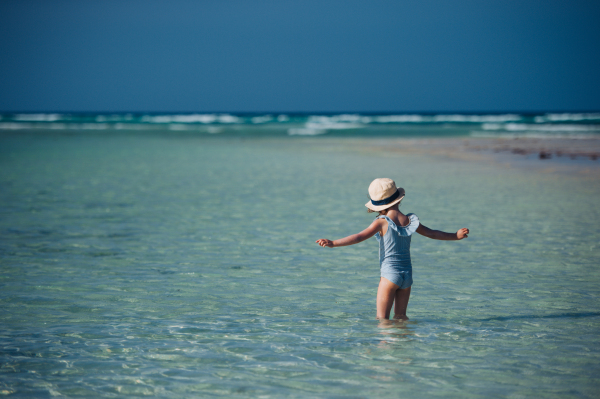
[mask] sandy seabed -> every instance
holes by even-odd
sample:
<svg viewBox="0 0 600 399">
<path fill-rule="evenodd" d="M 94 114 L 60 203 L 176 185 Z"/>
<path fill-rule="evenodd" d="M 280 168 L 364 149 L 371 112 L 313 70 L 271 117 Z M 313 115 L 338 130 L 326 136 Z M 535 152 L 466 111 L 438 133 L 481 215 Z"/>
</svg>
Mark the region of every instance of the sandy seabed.
<svg viewBox="0 0 600 399">
<path fill-rule="evenodd" d="M 193 396 L 274 397 L 396 397 L 400 391 L 407 397 L 597 397 L 600 331 L 600 238 L 598 205 L 600 161 L 576 155 L 599 144 L 595 141 L 470 138 L 403 139 L 399 138 L 202 136 L 173 132 L 150 134 L 31 134 L 20 132 L 0 137 L 0 202 L 4 211 L 0 224 L 2 303 L 1 309 L 2 393 L 20 397 L 140 395 L 181 398 Z M 408 310 L 410 322 L 381 327 L 374 317 L 379 276 L 376 241 L 330 250 L 315 245 L 316 238 L 339 238 L 368 227 L 374 215 L 366 213 L 367 186 L 374 177 L 392 177 L 408 191 L 401 210 L 417 214 L 425 226 L 446 231 L 470 227 L 470 237 L 460 242 L 440 242 L 415 236 L 411 246 L 415 281 Z"/>
</svg>

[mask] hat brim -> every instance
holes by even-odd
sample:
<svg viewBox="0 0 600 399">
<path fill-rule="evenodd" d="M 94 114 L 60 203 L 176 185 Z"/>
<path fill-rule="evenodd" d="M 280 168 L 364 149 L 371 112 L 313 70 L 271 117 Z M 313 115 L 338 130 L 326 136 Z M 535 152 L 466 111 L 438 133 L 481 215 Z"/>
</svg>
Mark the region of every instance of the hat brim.
<svg viewBox="0 0 600 399">
<path fill-rule="evenodd" d="M 377 206 L 372 204 L 373 203 L 370 201 L 364 205 L 368 208 L 369 213 L 370 212 L 376 212 L 384 210 L 392 206 L 401 202 L 401 201 L 404 197 L 404 195 L 402 195 L 402 196 L 393 201 L 388 204 L 382 205 Z"/>
</svg>

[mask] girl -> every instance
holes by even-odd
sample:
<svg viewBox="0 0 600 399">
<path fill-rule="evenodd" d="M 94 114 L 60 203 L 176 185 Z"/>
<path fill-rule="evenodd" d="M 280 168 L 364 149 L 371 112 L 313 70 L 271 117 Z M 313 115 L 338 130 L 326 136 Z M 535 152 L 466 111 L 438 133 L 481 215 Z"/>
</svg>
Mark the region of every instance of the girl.
<svg viewBox="0 0 600 399">
<path fill-rule="evenodd" d="M 377 296 L 377 319 L 389 319 L 391 309 L 395 300 L 394 319 L 408 320 L 406 310 L 410 294 L 412 282 L 412 268 L 410 254 L 411 235 L 415 232 L 427 237 L 440 240 L 459 240 L 468 237 L 469 232 L 468 228 L 463 228 L 454 233 L 448 233 L 429 229 L 420 223 L 418 217 L 413 214 L 404 215 L 399 209 L 400 202 L 405 197 L 405 189 L 396 187 L 394 180 L 386 178 L 377 178 L 369 185 L 369 195 L 371 199 L 366 205 L 368 212 L 379 212 L 379 215 L 368 228 L 357 234 L 336 240 L 320 239 L 315 242 L 324 247 L 335 247 L 352 245 L 363 241 L 375 235 L 379 243 L 379 252 L 381 276 Z"/>
</svg>

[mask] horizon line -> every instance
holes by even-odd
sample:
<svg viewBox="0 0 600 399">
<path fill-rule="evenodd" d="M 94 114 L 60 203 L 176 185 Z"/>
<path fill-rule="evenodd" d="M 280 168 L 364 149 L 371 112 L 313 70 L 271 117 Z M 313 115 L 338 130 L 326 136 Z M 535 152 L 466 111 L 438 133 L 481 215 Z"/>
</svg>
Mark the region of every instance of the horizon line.
<svg viewBox="0 0 600 399">
<path fill-rule="evenodd" d="M 450 115 L 454 114 L 473 115 L 515 114 L 526 115 L 553 114 L 558 113 L 600 113 L 600 109 L 595 110 L 525 110 L 479 111 L 400 111 L 304 111 L 225 111 L 221 110 L 217 111 L 149 111 L 68 111 L 64 110 L 60 111 L 56 110 L 32 111 L 14 111 L 0 110 L 0 114 L 224 114 L 247 115 L 268 115 L 272 114 L 279 115 L 334 115 L 349 114 L 372 115 L 408 115 L 412 114 L 425 115 Z"/>
</svg>

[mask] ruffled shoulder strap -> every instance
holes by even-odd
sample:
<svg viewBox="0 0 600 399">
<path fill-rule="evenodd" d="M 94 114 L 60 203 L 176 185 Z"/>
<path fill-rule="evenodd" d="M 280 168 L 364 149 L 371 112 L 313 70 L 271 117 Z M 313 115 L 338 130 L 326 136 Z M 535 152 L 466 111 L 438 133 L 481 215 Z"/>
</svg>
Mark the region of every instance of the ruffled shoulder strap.
<svg viewBox="0 0 600 399">
<path fill-rule="evenodd" d="M 382 218 L 386 219 L 387 222 L 388 220 L 388 224 L 390 224 L 395 225 L 393 221 L 388 217 L 385 215 L 380 215 L 375 218 L 377 219 L 382 219 Z"/>
<path fill-rule="evenodd" d="M 409 218 L 409 224 L 406 226 L 399 226 L 394 223 L 390 218 L 384 215 L 380 215 L 375 219 L 385 218 L 388 222 L 388 227 L 395 231 L 401 236 L 409 236 L 413 234 L 417 229 L 420 223 L 418 217 L 413 213 L 405 215 Z"/>
<path fill-rule="evenodd" d="M 395 223 L 388 217 L 385 215 L 380 215 L 375 219 L 385 219 L 388 223 L 388 229 L 390 228 L 394 230 L 395 231 L 397 231 L 397 227 Z"/>
<path fill-rule="evenodd" d="M 405 231 L 406 235 L 411 235 L 416 232 L 416 231 L 420 224 L 419 218 L 415 214 L 411 213 L 405 215 L 409 218 L 410 222 L 407 226 L 401 227 L 399 228 Z"/>
</svg>

